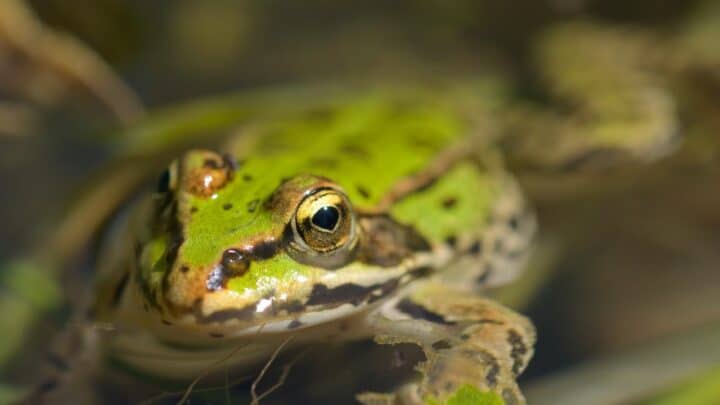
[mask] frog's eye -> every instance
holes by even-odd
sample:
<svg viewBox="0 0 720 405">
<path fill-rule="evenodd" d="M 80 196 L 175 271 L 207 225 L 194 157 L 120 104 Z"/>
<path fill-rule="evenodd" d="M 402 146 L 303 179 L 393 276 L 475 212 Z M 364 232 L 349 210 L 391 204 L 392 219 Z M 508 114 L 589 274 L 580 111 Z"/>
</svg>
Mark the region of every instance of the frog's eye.
<svg viewBox="0 0 720 405">
<path fill-rule="evenodd" d="M 327 188 L 312 191 L 305 197 L 298 206 L 294 220 L 294 229 L 301 246 L 306 246 L 313 251 L 319 253 L 329 253 L 345 247 L 353 241 L 355 224 L 353 214 L 347 197 L 338 190 Z"/>
</svg>

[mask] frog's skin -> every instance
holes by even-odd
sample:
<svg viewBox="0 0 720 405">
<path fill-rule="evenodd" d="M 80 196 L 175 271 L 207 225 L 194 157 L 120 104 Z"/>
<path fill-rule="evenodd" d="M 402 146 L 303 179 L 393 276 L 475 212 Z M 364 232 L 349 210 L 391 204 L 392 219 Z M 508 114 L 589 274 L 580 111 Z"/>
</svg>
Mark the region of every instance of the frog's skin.
<svg viewBox="0 0 720 405">
<path fill-rule="evenodd" d="M 244 342 L 248 344 L 227 361 L 236 365 L 261 363 L 290 335 L 294 344 L 374 338 L 381 343 L 413 342 L 422 346 L 428 356 L 423 380 L 402 391 L 408 401 L 417 402 L 429 395 L 442 399 L 465 383 L 501 394 L 510 403 L 524 402 L 515 380 L 528 363 L 534 342 L 534 329 L 527 319 L 477 295 L 480 289 L 512 280 L 525 260 L 536 223 L 514 181 L 494 160 L 473 146 L 469 120 L 440 102 L 412 100 L 372 94 L 319 111 L 312 111 L 272 122 L 258 122 L 231 138 L 219 151 L 190 150 L 173 162 L 155 192 L 138 208 L 138 224 L 120 261 L 112 264 L 96 310 L 98 319 L 112 323 L 116 330 L 106 342 L 111 355 L 136 369 L 155 376 L 192 379 Z"/>
</svg>

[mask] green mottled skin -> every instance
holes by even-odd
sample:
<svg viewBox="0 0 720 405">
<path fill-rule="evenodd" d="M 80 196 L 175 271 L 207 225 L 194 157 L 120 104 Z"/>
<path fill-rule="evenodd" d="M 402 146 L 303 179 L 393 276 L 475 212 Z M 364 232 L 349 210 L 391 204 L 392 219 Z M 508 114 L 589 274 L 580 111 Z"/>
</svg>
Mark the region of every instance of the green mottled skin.
<svg viewBox="0 0 720 405">
<path fill-rule="evenodd" d="M 329 178 L 342 187 L 357 209 L 371 209 L 399 179 L 423 169 L 440 151 L 467 133 L 466 126 L 457 115 L 429 105 L 397 105 L 382 98 L 370 97 L 347 106 L 324 112 L 331 117 L 293 119 L 264 126 L 258 129 L 260 137 L 253 149 L 238 148 L 232 152 L 242 163 L 234 182 L 221 191 L 215 200 L 191 199 L 187 204 L 197 206 L 199 210 L 188 223 L 188 242 L 181 251 L 182 258 L 189 264 L 195 266 L 207 265 L 217 260 L 223 248 L 249 237 L 274 232 L 284 225 L 273 221 L 269 214 L 260 210 L 249 214 L 245 208 L 251 201 L 269 196 L 284 178 L 301 173 L 313 174 Z M 353 154 L 343 150 L 353 148 L 361 149 L 363 154 Z M 213 234 L 214 238 L 192 238 L 197 234 Z M 225 203 L 232 203 L 235 208 L 228 211 L 221 209 Z M 357 190 L 361 187 L 367 190 L 368 198 Z M 249 182 L 241 179 L 246 175 L 253 177 Z"/>
</svg>

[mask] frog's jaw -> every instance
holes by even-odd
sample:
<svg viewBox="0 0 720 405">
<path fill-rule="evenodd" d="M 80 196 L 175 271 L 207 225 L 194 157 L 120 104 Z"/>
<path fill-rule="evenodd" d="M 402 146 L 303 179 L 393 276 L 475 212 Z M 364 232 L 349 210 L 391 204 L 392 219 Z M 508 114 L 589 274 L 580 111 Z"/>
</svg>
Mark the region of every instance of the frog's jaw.
<svg viewBox="0 0 720 405">
<path fill-rule="evenodd" d="M 385 267 L 358 262 L 338 270 L 296 267 L 294 278 L 278 279 L 263 278 L 254 285 L 267 284 L 267 289 L 254 288 L 242 291 L 242 282 L 228 283 L 228 287 L 215 291 L 208 291 L 189 308 L 183 311 L 170 307 L 166 301 L 158 308 L 148 306 L 138 288 L 134 294 L 136 313 L 144 311 L 143 324 L 164 340 L 190 344 L 205 342 L 209 344 L 220 339 L 229 339 L 267 333 L 291 332 L 346 318 L 374 307 L 414 278 L 426 275 L 428 271 L 439 266 L 450 258 L 450 252 L 441 246 L 442 254 L 432 251 L 419 252 L 390 267 Z M 253 264 L 255 273 L 272 273 L 272 266 L 285 265 L 293 259 L 281 254 L 274 258 Z"/>
<path fill-rule="evenodd" d="M 313 261 L 299 260 L 286 238 L 289 233 L 285 230 L 282 237 L 263 236 L 228 247 L 215 264 L 191 268 L 182 261 L 182 246 L 179 250 L 179 260 L 168 268 L 154 273 L 149 267 L 156 267 L 157 260 L 149 260 L 143 256 L 165 257 L 163 254 L 141 255 L 138 262 L 138 284 L 145 301 L 145 307 L 157 324 L 185 328 L 213 337 L 234 337 L 257 333 L 258 329 L 266 331 L 285 331 L 327 322 L 359 312 L 379 301 L 413 279 L 440 267 L 449 260 L 451 253 L 445 244 L 431 245 L 411 227 L 397 222 L 387 214 L 357 213 L 358 240 L 350 256 L 350 262 L 340 268 L 321 268 Z M 243 252 L 246 261 L 243 274 L 235 275 L 225 271 L 227 252 Z M 149 280 L 147 276 L 157 274 L 161 279 Z M 157 250 L 168 249 L 167 245 L 159 243 Z M 153 244 L 148 244 L 145 250 L 154 251 Z"/>
</svg>

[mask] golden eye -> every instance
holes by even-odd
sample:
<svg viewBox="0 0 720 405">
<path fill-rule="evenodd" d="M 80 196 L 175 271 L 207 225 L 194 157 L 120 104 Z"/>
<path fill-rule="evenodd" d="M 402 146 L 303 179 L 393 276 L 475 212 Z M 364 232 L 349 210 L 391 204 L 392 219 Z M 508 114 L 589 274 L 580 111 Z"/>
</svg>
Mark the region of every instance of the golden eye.
<svg viewBox="0 0 720 405">
<path fill-rule="evenodd" d="M 305 197 L 298 206 L 294 221 L 294 226 L 296 233 L 305 245 L 313 251 L 319 253 L 328 253 L 347 246 L 352 241 L 354 234 L 354 219 L 349 202 L 345 196 L 337 190 L 325 188 L 314 191 Z"/>
</svg>

